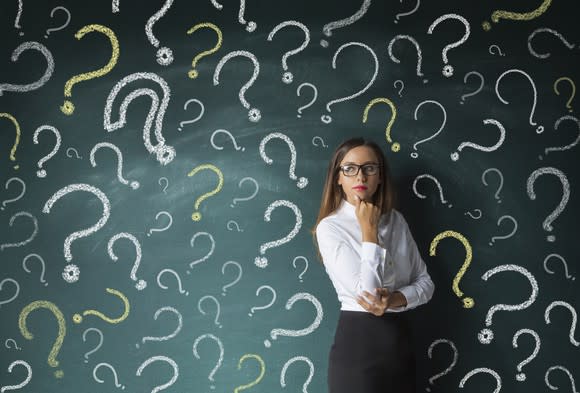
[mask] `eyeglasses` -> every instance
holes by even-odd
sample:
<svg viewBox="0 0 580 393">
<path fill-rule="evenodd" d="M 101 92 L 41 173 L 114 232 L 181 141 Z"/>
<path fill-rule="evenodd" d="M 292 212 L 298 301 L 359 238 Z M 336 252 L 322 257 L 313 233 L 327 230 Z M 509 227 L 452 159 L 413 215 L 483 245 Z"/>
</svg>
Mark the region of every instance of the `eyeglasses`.
<svg viewBox="0 0 580 393">
<path fill-rule="evenodd" d="M 339 167 L 344 175 L 350 177 L 358 175 L 359 172 L 362 168 L 362 173 L 367 176 L 371 176 L 377 174 L 379 170 L 379 164 L 368 164 L 360 165 L 352 164 L 348 164 Z"/>
</svg>

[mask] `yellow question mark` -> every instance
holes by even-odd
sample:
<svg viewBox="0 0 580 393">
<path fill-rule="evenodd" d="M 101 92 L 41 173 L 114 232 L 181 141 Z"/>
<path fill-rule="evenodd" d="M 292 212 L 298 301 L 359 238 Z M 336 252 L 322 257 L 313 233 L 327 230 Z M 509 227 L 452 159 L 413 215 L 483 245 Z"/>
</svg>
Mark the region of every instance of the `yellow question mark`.
<svg viewBox="0 0 580 393">
<path fill-rule="evenodd" d="M 452 287 L 455 294 L 460 298 L 463 296 L 463 292 L 459 288 L 459 283 L 470 264 L 472 259 L 472 249 L 468 241 L 464 236 L 457 232 L 448 230 L 438 234 L 432 241 L 430 245 L 430 251 L 429 249 L 430 256 L 436 256 L 436 248 L 440 240 L 447 237 L 453 237 L 460 241 L 463 245 L 466 251 L 466 257 L 464 262 L 460 269 L 454 278 Z M 464 308 L 472 308 L 475 303 L 473 298 L 469 297 L 465 297 L 462 299 Z"/>
<path fill-rule="evenodd" d="M 192 221 L 201 221 L 201 214 L 198 210 L 199 210 L 199 206 L 202 201 L 211 196 L 214 195 L 222 189 L 223 185 L 223 175 L 220 169 L 215 166 L 211 164 L 204 164 L 199 166 L 198 166 L 192 170 L 188 175 L 188 177 L 194 176 L 197 173 L 202 170 L 207 169 L 214 171 L 217 175 L 219 180 L 216 188 L 209 192 L 204 194 L 197 199 L 195 203 L 195 209 L 197 211 L 192 214 Z"/>
<path fill-rule="evenodd" d="M 66 83 L 64 93 L 65 97 L 71 97 L 73 85 L 81 81 L 89 80 L 95 78 L 100 77 L 110 72 L 117 62 L 119 55 L 119 42 L 114 32 L 110 29 L 102 25 L 94 24 L 93 24 L 82 27 L 74 36 L 79 40 L 84 37 L 85 34 L 91 32 L 100 32 L 108 37 L 112 46 L 112 54 L 108 63 L 103 67 L 97 70 L 77 75 L 69 79 Z M 71 101 L 66 100 L 60 108 L 63 113 L 70 116 L 74 111 L 75 107 Z"/>
<path fill-rule="evenodd" d="M 532 11 L 525 13 L 519 13 L 501 10 L 497 10 L 493 12 L 491 18 L 494 23 L 498 23 L 501 18 L 505 19 L 518 20 L 530 20 L 535 18 L 539 16 L 544 13 L 551 4 L 552 0 L 544 0 L 542 4 L 536 9 Z M 491 24 L 487 21 L 482 22 L 482 26 L 485 31 L 489 31 L 491 28 Z"/>
<path fill-rule="evenodd" d="M 26 320 L 29 314 L 36 309 L 43 308 L 49 309 L 56 317 L 58 324 L 58 335 L 53 345 L 48 357 L 48 364 L 52 367 L 58 367 L 59 363 L 56 358 L 64 340 L 66 333 L 66 325 L 64 317 L 62 313 L 54 303 L 42 300 L 38 300 L 29 304 L 23 308 L 19 316 L 19 322 L 18 322 L 21 334 L 27 339 L 30 340 L 34 338 L 33 334 L 28 329 L 26 325 Z M 61 370 L 57 370 L 54 374 L 56 378 L 61 378 L 65 373 Z"/>
<path fill-rule="evenodd" d="M 4 117 L 9 119 L 15 125 L 16 133 L 16 137 L 15 142 L 11 150 L 10 157 L 10 161 L 15 161 L 15 155 L 20 139 L 21 132 L 20 127 L 18 122 L 11 114 L 7 113 L 0 113 L 0 118 Z M 15 165 L 13 169 L 19 169 L 19 165 Z"/>
<path fill-rule="evenodd" d="M 386 138 L 388 143 L 392 143 L 391 148 L 392 152 L 398 152 L 400 149 L 400 144 L 397 142 L 393 143 L 390 134 L 392 126 L 395 120 L 397 114 L 397 110 L 392 101 L 387 98 L 375 98 L 368 103 L 364 110 L 362 122 L 366 124 L 368 117 L 368 112 L 370 111 L 371 107 L 378 103 L 383 103 L 388 104 L 392 111 L 392 115 L 390 120 L 386 128 Z"/>
<path fill-rule="evenodd" d="M 262 379 L 265 373 L 265 363 L 259 355 L 253 354 L 244 354 L 240 359 L 238 363 L 238 370 L 240 370 L 242 364 L 245 359 L 249 358 L 253 358 L 257 360 L 260 364 L 261 369 L 260 370 L 260 374 L 255 380 L 248 384 L 239 386 L 234 389 L 234 393 L 237 393 L 241 391 L 249 388 L 259 383 Z"/>
<path fill-rule="evenodd" d="M 572 92 L 570 97 L 568 101 L 567 102 L 566 106 L 571 113 L 573 110 L 571 107 L 571 103 L 575 95 L 575 85 L 573 81 L 573 80 L 568 77 L 559 77 L 555 82 L 553 86 L 554 90 L 557 95 L 560 95 L 559 90 L 558 92 L 557 86 L 560 81 L 564 80 L 568 81 L 571 84 L 572 88 Z"/>
<path fill-rule="evenodd" d="M 202 58 L 218 51 L 222 44 L 222 32 L 215 24 L 207 22 L 208 23 L 201 23 L 194 26 L 187 31 L 187 34 L 190 34 L 201 28 L 209 28 L 214 30 L 218 36 L 218 40 L 216 45 L 212 48 L 208 50 L 202 52 L 195 56 L 192 62 L 192 69 L 188 73 L 189 78 L 194 79 L 198 77 L 198 72 L 195 68 L 198 61 Z"/>
<path fill-rule="evenodd" d="M 82 315 L 95 315 L 99 317 L 109 323 L 114 324 L 121 322 L 126 319 L 129 314 L 130 309 L 130 305 L 128 299 L 124 294 L 119 291 L 110 288 L 106 288 L 106 291 L 119 297 L 123 302 L 124 306 L 124 310 L 123 314 L 119 317 L 115 319 L 110 318 L 106 316 L 100 312 L 96 310 L 85 310 Z M 73 321 L 77 324 L 81 323 L 83 319 L 81 315 L 77 313 L 73 315 Z"/>
</svg>

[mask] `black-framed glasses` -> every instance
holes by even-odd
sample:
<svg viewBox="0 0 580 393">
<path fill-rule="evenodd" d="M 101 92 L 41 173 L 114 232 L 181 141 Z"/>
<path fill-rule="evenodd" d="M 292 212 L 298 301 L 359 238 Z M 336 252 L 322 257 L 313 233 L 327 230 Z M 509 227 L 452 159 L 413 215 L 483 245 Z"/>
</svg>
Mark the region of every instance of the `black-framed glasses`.
<svg viewBox="0 0 580 393">
<path fill-rule="evenodd" d="M 377 174 L 379 170 L 379 164 L 365 164 L 361 165 L 353 164 L 346 164 L 348 165 L 343 165 L 339 167 L 344 175 L 350 177 L 358 175 L 359 172 L 362 168 L 362 173 L 367 176 L 371 176 Z"/>
</svg>

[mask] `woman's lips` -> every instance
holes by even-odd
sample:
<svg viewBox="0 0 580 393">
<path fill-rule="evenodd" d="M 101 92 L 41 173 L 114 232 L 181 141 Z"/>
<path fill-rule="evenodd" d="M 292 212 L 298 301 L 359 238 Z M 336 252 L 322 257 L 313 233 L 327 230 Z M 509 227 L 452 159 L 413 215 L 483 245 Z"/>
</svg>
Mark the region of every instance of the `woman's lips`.
<svg viewBox="0 0 580 393">
<path fill-rule="evenodd" d="M 367 190 L 367 187 L 365 186 L 356 186 L 352 188 L 355 190 Z"/>
</svg>

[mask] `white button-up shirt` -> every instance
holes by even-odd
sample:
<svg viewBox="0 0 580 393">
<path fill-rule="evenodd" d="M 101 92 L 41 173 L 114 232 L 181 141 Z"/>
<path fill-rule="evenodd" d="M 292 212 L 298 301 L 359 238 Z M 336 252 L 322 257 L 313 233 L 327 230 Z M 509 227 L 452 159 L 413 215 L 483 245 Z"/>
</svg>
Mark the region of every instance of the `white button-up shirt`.
<svg viewBox="0 0 580 393">
<path fill-rule="evenodd" d="M 367 312 L 355 299 L 365 290 L 375 295 L 377 287 L 388 288 L 390 292 L 399 291 L 407 298 L 407 306 L 387 310 L 387 312 L 399 312 L 414 308 L 429 301 L 434 291 L 434 285 L 429 275 L 425 264 L 420 255 L 407 223 L 401 213 L 394 209 L 381 217 L 378 229 L 378 237 L 379 245 L 371 242 L 362 242 L 362 232 L 355 213 L 355 206 L 343 199 L 339 208 L 320 222 L 316 229 L 316 236 L 320 253 L 326 270 L 336 291 L 342 310 Z"/>
</svg>

